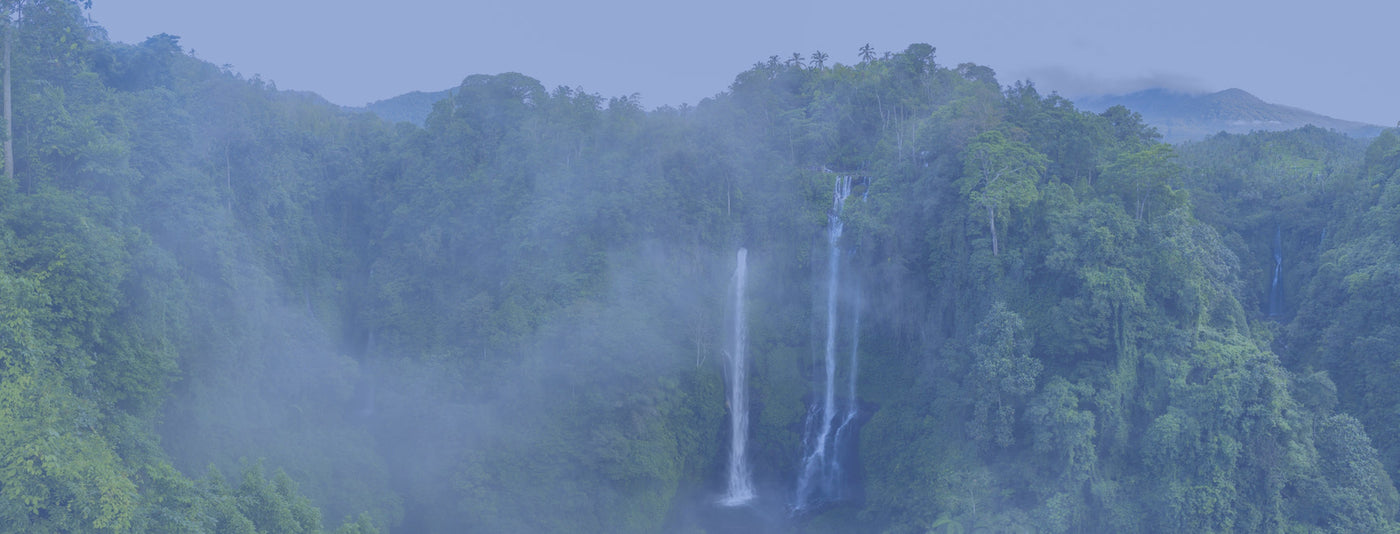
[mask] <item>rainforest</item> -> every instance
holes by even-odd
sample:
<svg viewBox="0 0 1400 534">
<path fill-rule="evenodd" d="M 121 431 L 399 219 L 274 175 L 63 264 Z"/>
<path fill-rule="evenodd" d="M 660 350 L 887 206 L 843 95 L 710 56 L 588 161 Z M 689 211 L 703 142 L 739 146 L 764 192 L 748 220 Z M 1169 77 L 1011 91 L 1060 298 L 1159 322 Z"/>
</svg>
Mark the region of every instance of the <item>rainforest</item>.
<svg viewBox="0 0 1400 534">
<path fill-rule="evenodd" d="M 33 533 L 710 532 L 1070 533 L 1095 532 L 1400 532 L 1400 186 L 1400 130 L 1359 138 L 1312 126 L 1167 144 L 1136 112 L 1118 105 L 1094 114 L 1027 81 L 1004 83 L 988 65 L 942 63 L 929 43 L 883 53 L 866 47 L 858 64 L 775 55 L 736 75 L 728 89 L 693 106 L 644 108 L 636 95 L 604 96 L 515 74 L 471 75 L 407 122 L 337 105 L 197 58 L 168 33 L 134 44 L 112 43 L 72 0 L 6 2 L 4 176 L 0 178 L 0 531 Z"/>
</svg>

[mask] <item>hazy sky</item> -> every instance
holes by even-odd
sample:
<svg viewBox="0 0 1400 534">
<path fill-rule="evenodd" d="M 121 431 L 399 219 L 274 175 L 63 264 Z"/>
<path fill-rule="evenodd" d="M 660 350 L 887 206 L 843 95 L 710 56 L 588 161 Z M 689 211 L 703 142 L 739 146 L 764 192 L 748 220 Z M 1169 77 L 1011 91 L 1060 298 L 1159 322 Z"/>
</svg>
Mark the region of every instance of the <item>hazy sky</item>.
<svg viewBox="0 0 1400 534">
<path fill-rule="evenodd" d="M 609 96 L 639 93 L 647 107 L 696 102 L 726 89 L 737 73 L 766 58 L 822 50 L 838 63 L 856 63 L 859 47 L 869 42 L 878 51 L 901 51 L 912 42 L 935 45 L 939 64 L 974 62 L 995 68 L 1002 84 L 1028 78 L 1046 93 L 1054 89 L 1067 96 L 1091 93 L 1120 93 L 1156 85 L 1203 92 L 1240 87 L 1265 100 L 1342 118 L 1393 127 L 1400 119 L 1400 3 L 1393 0 L 1334 0 L 1330 2 L 1201 0 L 1149 1 L 1113 0 L 974 0 L 887 2 L 720 0 L 679 2 L 659 0 L 537 1 L 358 0 L 94 0 L 90 15 L 116 41 L 135 43 L 160 32 L 181 36 L 181 43 L 202 59 L 274 81 L 280 89 L 311 90 L 338 104 L 354 106 L 415 90 L 434 91 L 456 86 L 468 74 L 516 71 L 537 78 L 548 87 L 566 85 Z"/>
</svg>

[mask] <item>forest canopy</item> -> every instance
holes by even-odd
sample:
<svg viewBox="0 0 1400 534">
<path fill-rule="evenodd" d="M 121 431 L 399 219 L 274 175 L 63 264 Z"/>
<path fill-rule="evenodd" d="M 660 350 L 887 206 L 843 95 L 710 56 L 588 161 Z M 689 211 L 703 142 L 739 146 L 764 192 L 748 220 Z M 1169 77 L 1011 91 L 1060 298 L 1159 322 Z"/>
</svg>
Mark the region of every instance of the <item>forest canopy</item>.
<svg viewBox="0 0 1400 534">
<path fill-rule="evenodd" d="M 471 75 L 433 104 L 421 126 L 352 110 L 199 60 L 166 33 L 137 44 L 112 43 L 73 0 L 4 1 L 6 145 L 0 196 L 0 529 L 9 532 L 969 532 L 1400 532 L 1400 389 L 1400 131 L 1363 141 L 1314 127 L 1170 145 L 1126 107 L 1090 113 L 1025 81 L 1003 85 L 987 65 L 942 65 L 928 43 L 889 53 L 862 47 L 858 64 L 840 64 L 821 51 L 772 57 L 737 75 L 729 89 L 695 105 L 644 110 L 637 95 L 609 97 L 566 87 L 548 88 L 524 74 Z M 748 507 L 720 507 L 736 412 L 744 410 L 755 499 Z M 745 406 L 731 406 L 735 265 L 737 249 L 747 250 Z M 812 463 L 811 425 L 826 396 L 846 413 L 826 464 Z M 817 464 L 829 487 L 801 494 Z"/>
</svg>

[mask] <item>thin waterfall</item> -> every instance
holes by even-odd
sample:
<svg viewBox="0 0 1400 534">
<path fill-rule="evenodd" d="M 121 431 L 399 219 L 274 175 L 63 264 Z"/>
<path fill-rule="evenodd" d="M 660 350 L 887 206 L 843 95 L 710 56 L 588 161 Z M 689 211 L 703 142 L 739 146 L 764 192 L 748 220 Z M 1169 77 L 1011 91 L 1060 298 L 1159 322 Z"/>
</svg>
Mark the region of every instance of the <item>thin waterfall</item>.
<svg viewBox="0 0 1400 534">
<path fill-rule="evenodd" d="M 369 417 L 375 414 L 375 379 L 374 366 L 371 357 L 375 352 L 375 331 L 371 328 L 367 335 L 364 353 L 361 360 L 358 393 L 361 399 L 359 403 L 360 405 L 356 413 L 362 417 Z"/>
<path fill-rule="evenodd" d="M 857 417 L 859 410 L 857 394 L 858 365 L 859 361 L 860 295 L 858 288 L 854 293 L 854 301 L 851 312 L 852 318 L 851 323 L 849 369 L 847 375 L 847 397 L 846 410 L 841 423 L 837 428 L 834 435 L 833 449 L 837 449 L 843 444 L 847 444 L 851 438 L 848 434 L 851 429 L 851 424 Z M 837 481 L 842 480 L 843 472 L 840 455 L 833 455 L 832 460 L 833 468 L 832 478 Z M 842 496 L 839 485 L 834 495 L 838 499 Z"/>
<path fill-rule="evenodd" d="M 745 303 L 747 250 L 741 247 L 737 252 L 737 258 L 733 284 L 731 322 L 732 345 L 725 361 L 729 382 L 728 402 L 731 426 L 731 445 L 728 464 L 728 479 L 726 492 L 719 504 L 726 506 L 738 506 L 746 503 L 755 497 L 750 470 L 746 461 L 746 445 L 748 434 L 748 408 L 746 378 L 747 364 L 745 355 L 746 347 L 746 324 Z"/>
<path fill-rule="evenodd" d="M 804 454 L 798 480 L 794 511 L 802 511 L 822 497 L 832 498 L 839 480 L 835 475 L 839 470 L 839 461 L 832 426 L 837 413 L 835 397 L 836 390 L 837 342 L 839 291 L 841 279 L 840 266 L 841 255 L 840 240 L 844 227 L 841 215 L 846 200 L 851 193 L 852 181 L 849 176 L 842 176 L 836 181 L 832 208 L 828 216 L 828 256 L 825 342 L 823 363 L 825 376 L 822 403 L 809 409 L 803 440 Z"/>
</svg>

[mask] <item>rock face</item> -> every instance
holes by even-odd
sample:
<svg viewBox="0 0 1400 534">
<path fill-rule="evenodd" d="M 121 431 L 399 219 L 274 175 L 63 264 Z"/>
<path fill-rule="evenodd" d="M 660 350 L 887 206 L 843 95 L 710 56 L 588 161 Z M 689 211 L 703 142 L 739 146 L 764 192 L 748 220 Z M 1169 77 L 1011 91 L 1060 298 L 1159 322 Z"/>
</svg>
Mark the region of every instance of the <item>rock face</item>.
<svg viewBox="0 0 1400 534">
<path fill-rule="evenodd" d="M 1337 119 L 1300 109 L 1268 103 L 1243 90 L 1233 88 L 1211 94 L 1191 94 L 1162 89 L 1149 89 L 1125 95 L 1093 96 L 1076 99 L 1076 106 L 1099 113 L 1115 105 L 1122 105 L 1141 114 L 1145 122 L 1157 128 L 1166 142 L 1177 143 L 1202 139 L 1220 132 L 1247 134 L 1252 131 L 1278 131 L 1296 129 L 1310 124 L 1321 128 L 1333 130 L 1355 137 L 1374 137 L 1384 128 L 1379 126 Z"/>
</svg>

